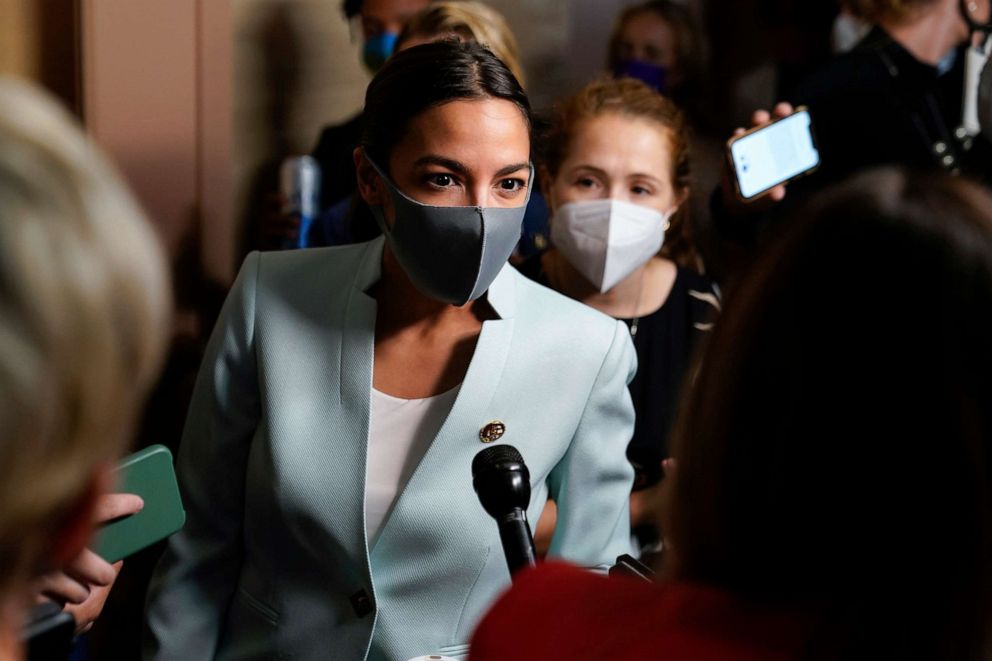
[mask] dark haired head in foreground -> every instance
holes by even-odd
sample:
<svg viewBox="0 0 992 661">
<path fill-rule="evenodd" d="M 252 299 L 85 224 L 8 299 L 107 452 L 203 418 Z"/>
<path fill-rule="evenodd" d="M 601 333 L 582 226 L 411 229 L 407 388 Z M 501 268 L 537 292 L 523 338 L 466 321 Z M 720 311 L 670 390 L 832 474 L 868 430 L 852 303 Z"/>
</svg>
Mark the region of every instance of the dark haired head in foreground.
<svg viewBox="0 0 992 661">
<path fill-rule="evenodd" d="M 676 451 L 678 465 L 668 529 L 677 551 L 679 576 L 769 601 L 825 608 L 845 653 L 863 658 L 973 658 L 988 630 L 992 528 L 992 484 L 989 480 L 992 416 L 992 199 L 976 186 L 951 178 L 918 177 L 890 169 L 860 176 L 820 197 L 808 209 L 799 229 L 777 246 L 728 305 L 686 409 Z"/>
<path fill-rule="evenodd" d="M 992 565 L 992 199 L 979 187 L 958 179 L 921 177 L 890 169 L 862 175 L 817 197 L 731 298 L 711 338 L 676 431 L 674 470 L 663 525 L 669 545 L 665 586 L 606 582 L 554 565 L 524 576 L 484 620 L 474 639 L 473 660 L 500 658 L 499 631 L 515 623 L 514 649 L 528 649 L 519 659 L 604 651 L 612 659 L 657 658 L 784 659 L 980 659 L 988 656 Z"/>
</svg>

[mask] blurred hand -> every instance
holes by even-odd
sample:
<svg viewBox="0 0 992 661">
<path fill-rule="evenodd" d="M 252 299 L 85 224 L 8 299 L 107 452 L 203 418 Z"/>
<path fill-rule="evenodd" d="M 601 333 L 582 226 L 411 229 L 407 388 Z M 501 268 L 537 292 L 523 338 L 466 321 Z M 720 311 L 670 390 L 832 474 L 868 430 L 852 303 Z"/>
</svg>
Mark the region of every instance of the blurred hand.
<svg viewBox="0 0 992 661">
<path fill-rule="evenodd" d="M 300 219 L 298 214 L 287 213 L 283 211 L 285 207 L 286 199 L 282 193 L 273 193 L 267 199 L 266 209 L 263 215 L 260 231 L 260 241 L 262 249 L 280 249 L 291 243 L 295 243 L 299 237 Z"/>
<path fill-rule="evenodd" d="M 632 492 L 630 496 L 630 509 L 631 529 L 643 525 L 659 526 L 660 499 L 663 480 L 648 487 Z"/>
<path fill-rule="evenodd" d="M 735 182 L 735 174 L 729 159 L 724 159 L 724 164 L 721 186 L 724 205 L 729 212 L 736 215 L 744 215 L 762 212 L 781 201 L 786 196 L 786 186 L 781 184 L 749 201 L 742 200 L 738 197 Z M 776 105 L 770 113 L 766 110 L 756 110 L 752 115 L 752 128 L 765 126 L 773 121 L 787 116 L 793 113 L 794 109 L 791 104 L 783 102 Z M 746 132 L 746 128 L 737 128 L 733 134 L 734 138 Z"/>
<path fill-rule="evenodd" d="M 630 507 L 631 527 L 634 528 L 641 525 L 652 525 L 661 527 L 661 516 L 664 500 L 668 493 L 671 480 L 664 479 L 674 474 L 675 460 L 670 457 L 661 461 L 662 473 L 662 479 L 648 487 L 632 492 L 630 498 Z"/>
<path fill-rule="evenodd" d="M 547 555 L 555 529 L 557 520 L 557 507 L 555 501 L 549 499 L 546 504 L 538 521 L 533 534 L 536 555 L 540 558 L 544 558 Z"/>
<path fill-rule="evenodd" d="M 89 630 L 99 615 L 122 566 L 122 560 L 112 565 L 89 549 L 84 549 L 61 571 L 50 572 L 39 579 L 36 586 L 37 600 L 48 598 L 64 606 L 64 610 L 72 614 L 76 621 L 76 634 L 82 633 Z M 142 509 L 144 504 L 140 497 L 132 494 L 106 494 L 96 501 L 94 523 L 98 524 L 136 513 Z"/>
</svg>

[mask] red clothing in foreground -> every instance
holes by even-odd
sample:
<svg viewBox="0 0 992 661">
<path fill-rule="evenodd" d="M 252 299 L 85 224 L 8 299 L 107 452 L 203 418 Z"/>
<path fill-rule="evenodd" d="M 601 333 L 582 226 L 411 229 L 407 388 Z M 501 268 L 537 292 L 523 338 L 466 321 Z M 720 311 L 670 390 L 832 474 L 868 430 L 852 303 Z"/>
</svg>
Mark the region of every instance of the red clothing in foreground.
<svg viewBox="0 0 992 661">
<path fill-rule="evenodd" d="M 609 579 L 560 563 L 546 563 L 519 576 L 512 588 L 499 599 L 477 628 L 471 644 L 470 661 L 504 661 L 594 659 L 614 661 L 657 658 L 667 661 L 791 661 L 797 658 L 809 632 L 809 620 L 795 615 L 751 608 L 738 599 L 716 589 L 685 583 L 655 585 L 628 579 Z"/>
</svg>

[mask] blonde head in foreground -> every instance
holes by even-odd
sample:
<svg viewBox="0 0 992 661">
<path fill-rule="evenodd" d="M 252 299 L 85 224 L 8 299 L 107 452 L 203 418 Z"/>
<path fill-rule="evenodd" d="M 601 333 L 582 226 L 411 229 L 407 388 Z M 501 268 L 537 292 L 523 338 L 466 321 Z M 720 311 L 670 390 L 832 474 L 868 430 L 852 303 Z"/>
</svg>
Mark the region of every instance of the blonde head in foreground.
<svg viewBox="0 0 992 661">
<path fill-rule="evenodd" d="M 158 239 L 114 170 L 84 135 L 73 118 L 50 98 L 24 83 L 0 77 L 0 472 L 0 606 L 12 602 L 30 579 L 70 558 L 87 541 L 93 499 L 109 486 L 108 471 L 126 448 L 140 405 L 161 361 L 170 307 L 165 265 Z"/>
</svg>

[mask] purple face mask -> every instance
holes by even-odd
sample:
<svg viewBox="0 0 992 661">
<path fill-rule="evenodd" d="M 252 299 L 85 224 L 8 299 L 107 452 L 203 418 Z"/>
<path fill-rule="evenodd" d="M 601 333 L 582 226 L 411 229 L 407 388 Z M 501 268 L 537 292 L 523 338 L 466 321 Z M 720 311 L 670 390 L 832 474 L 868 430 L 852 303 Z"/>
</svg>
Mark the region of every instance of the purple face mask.
<svg viewBox="0 0 992 661">
<path fill-rule="evenodd" d="M 664 92 L 667 75 L 666 68 L 642 60 L 628 59 L 619 61 L 614 68 L 613 74 L 616 79 L 627 77 L 639 80 L 660 93 Z"/>
</svg>

